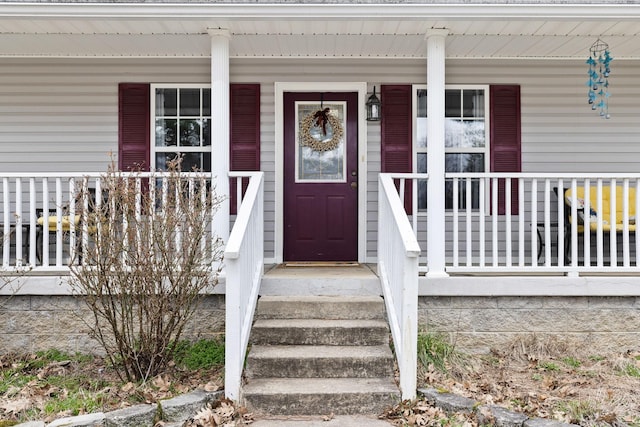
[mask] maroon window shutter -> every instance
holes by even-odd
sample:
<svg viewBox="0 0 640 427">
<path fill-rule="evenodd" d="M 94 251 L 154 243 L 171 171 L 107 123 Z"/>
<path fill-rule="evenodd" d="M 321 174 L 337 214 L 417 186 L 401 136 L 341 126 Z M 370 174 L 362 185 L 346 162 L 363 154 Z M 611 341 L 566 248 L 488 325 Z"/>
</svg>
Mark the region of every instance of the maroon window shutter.
<svg viewBox="0 0 640 427">
<path fill-rule="evenodd" d="M 119 88 L 119 95 L 118 166 L 121 171 L 133 170 L 150 171 L 150 85 L 145 83 L 120 83 Z"/>
<path fill-rule="evenodd" d="M 491 85 L 490 90 L 490 156 L 491 172 L 521 172 L 521 128 L 520 85 Z M 505 215 L 505 181 L 500 179 L 498 191 L 498 214 Z M 513 182 L 511 188 L 511 213 L 514 215 L 518 214 L 518 190 L 517 183 Z"/>
<path fill-rule="evenodd" d="M 231 84 L 230 89 L 230 171 L 260 171 L 260 84 Z M 232 214 L 236 214 L 236 179 L 232 178 L 230 184 L 230 209 Z M 246 189 L 247 181 L 243 186 L 243 193 Z"/>
<path fill-rule="evenodd" d="M 381 130 L 381 171 L 389 173 L 408 173 L 412 171 L 412 85 L 381 85 L 381 109 L 382 113 Z M 407 213 L 411 213 L 412 193 L 410 184 L 405 186 L 405 208 Z"/>
</svg>

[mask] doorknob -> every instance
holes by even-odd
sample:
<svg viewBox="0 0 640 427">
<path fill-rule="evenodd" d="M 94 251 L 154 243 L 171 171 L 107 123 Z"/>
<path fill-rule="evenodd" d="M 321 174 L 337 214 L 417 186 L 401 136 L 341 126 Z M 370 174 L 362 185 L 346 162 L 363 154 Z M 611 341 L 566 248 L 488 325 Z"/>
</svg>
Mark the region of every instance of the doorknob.
<svg viewBox="0 0 640 427">
<path fill-rule="evenodd" d="M 357 182 L 354 181 L 350 183 L 351 188 L 356 189 L 357 187 Z"/>
</svg>

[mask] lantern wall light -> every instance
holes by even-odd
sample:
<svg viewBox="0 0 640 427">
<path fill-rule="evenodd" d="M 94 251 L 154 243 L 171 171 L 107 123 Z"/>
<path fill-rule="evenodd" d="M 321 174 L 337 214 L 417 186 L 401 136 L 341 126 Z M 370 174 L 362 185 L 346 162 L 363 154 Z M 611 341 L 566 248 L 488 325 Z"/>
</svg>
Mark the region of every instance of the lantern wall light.
<svg viewBox="0 0 640 427">
<path fill-rule="evenodd" d="M 366 103 L 367 121 L 380 121 L 381 117 L 381 103 L 379 99 L 376 95 L 376 89 L 374 85 L 373 93 L 368 99 Z"/>
</svg>

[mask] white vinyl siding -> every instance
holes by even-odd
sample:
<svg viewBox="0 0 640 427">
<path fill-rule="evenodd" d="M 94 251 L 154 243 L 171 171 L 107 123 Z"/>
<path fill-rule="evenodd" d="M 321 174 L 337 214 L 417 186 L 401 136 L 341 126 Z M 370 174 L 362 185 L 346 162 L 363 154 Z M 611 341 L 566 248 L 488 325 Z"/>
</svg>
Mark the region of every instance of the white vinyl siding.
<svg viewBox="0 0 640 427">
<path fill-rule="evenodd" d="M 210 83 L 210 59 L 166 58 L 104 59 L 2 58 L 0 72 L 0 170 L 7 172 L 104 171 L 117 151 L 118 125 L 118 82 L 142 82 L 162 84 Z M 452 60 L 446 62 L 446 84 L 453 85 L 517 84 L 521 86 L 522 124 L 522 172 L 638 172 L 640 168 L 640 79 L 640 61 L 613 61 L 611 78 L 610 120 L 601 120 L 587 103 L 586 66 L 583 61 L 547 60 Z M 422 59 L 230 59 L 230 79 L 232 83 L 261 83 L 261 165 L 265 175 L 265 257 L 274 257 L 275 177 L 274 82 L 366 81 L 370 90 L 383 84 L 424 84 L 426 80 L 426 61 Z M 376 255 L 377 203 L 377 176 L 380 170 L 380 122 L 367 122 L 367 259 L 374 262 Z"/>
</svg>

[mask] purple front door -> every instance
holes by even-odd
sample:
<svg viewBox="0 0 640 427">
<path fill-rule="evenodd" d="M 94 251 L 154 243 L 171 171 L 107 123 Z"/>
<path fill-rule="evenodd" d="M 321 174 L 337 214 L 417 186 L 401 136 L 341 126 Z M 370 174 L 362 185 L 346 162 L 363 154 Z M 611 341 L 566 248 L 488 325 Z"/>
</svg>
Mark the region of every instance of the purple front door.
<svg viewBox="0 0 640 427">
<path fill-rule="evenodd" d="M 357 127 L 358 117 L 357 93 L 295 93 L 289 92 L 284 95 L 284 261 L 357 261 L 358 249 L 357 149 L 358 131 Z"/>
</svg>

